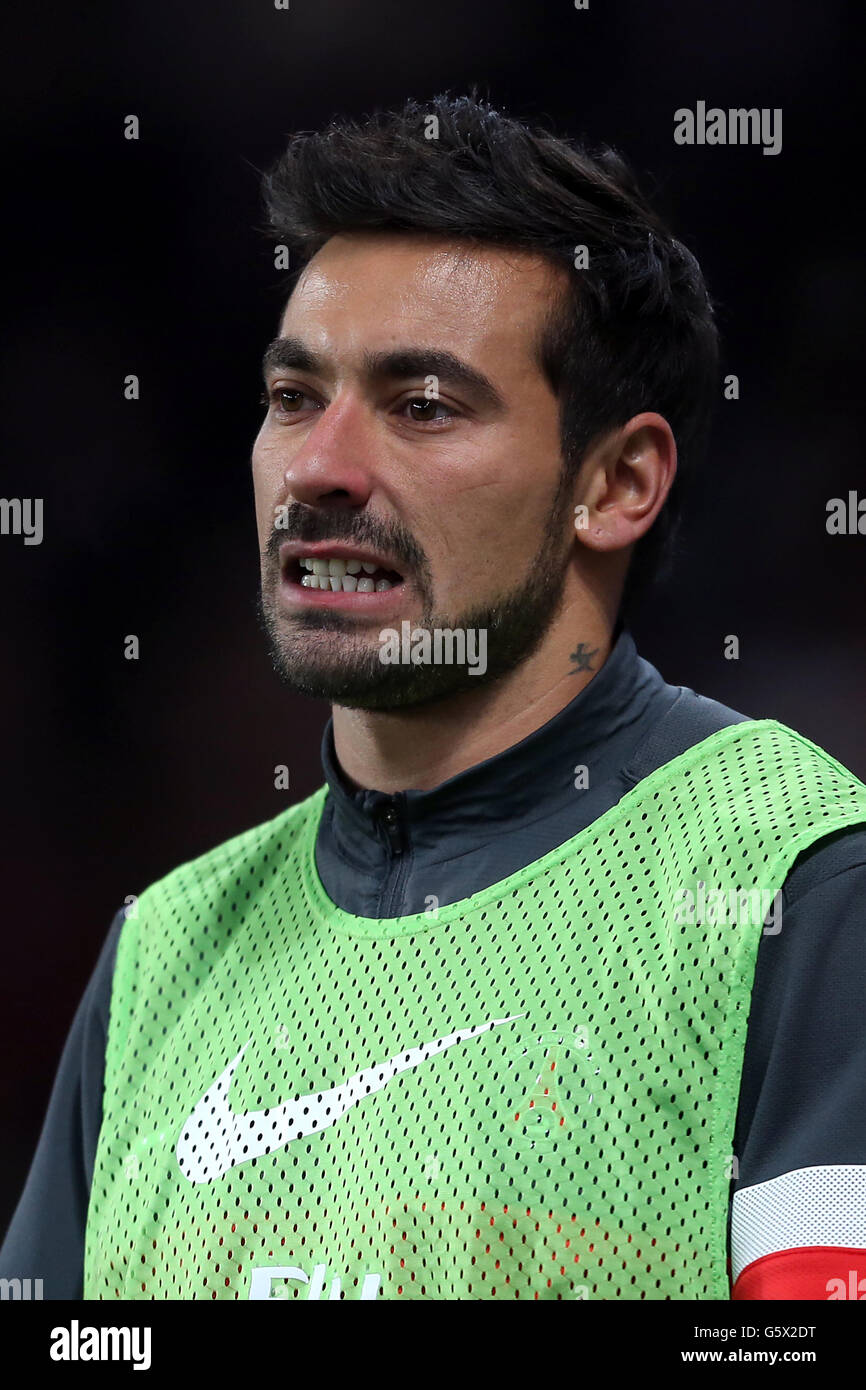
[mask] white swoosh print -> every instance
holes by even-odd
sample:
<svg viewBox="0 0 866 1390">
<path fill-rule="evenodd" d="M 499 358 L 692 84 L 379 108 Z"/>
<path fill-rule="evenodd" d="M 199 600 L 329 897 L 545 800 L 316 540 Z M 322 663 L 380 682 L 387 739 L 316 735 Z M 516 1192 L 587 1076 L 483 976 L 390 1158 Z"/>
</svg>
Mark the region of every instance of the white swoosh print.
<svg viewBox="0 0 866 1390">
<path fill-rule="evenodd" d="M 232 1079 L 249 1042 L 240 1051 L 195 1106 L 183 1127 L 175 1151 L 182 1174 L 192 1183 L 212 1182 L 238 1165 L 288 1145 L 292 1141 L 326 1129 L 367 1096 L 383 1089 L 394 1077 L 462 1041 L 525 1016 L 518 1014 L 454 1032 L 433 1042 L 409 1050 L 381 1064 L 370 1066 L 329 1090 L 304 1096 L 265 1110 L 236 1113 L 229 1108 L 229 1095 Z"/>
</svg>

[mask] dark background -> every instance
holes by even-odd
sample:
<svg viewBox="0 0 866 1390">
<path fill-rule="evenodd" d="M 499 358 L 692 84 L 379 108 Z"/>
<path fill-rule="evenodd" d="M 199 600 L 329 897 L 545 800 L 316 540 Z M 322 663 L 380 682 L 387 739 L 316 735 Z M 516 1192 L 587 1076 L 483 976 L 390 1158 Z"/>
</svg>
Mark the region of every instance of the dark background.
<svg viewBox="0 0 866 1390">
<path fill-rule="evenodd" d="M 691 0 L 595 0 L 581 13 L 570 2 L 293 0 L 285 13 L 264 0 L 71 6 L 5 7 L 3 176 L 8 233 L 3 390 L 3 497 L 44 497 L 44 543 L 0 536 L 4 835 L 0 1230 L 17 1200 L 35 1144 L 63 1041 L 108 925 L 122 901 L 183 861 L 279 811 L 320 784 L 318 746 L 328 707 L 287 696 L 272 673 L 254 615 L 259 569 L 248 455 L 260 422 L 258 363 L 283 303 L 259 200 L 259 172 L 279 154 L 285 134 L 329 119 L 471 86 L 513 115 L 547 119 L 562 133 L 615 144 L 629 157 L 677 233 L 698 255 L 720 310 L 725 370 L 740 376 L 740 401 L 720 403 L 711 453 L 687 524 L 685 553 L 672 581 L 631 622 L 640 652 L 666 675 L 752 715 L 785 720 L 866 777 L 863 536 L 827 536 L 826 500 L 866 486 L 861 447 L 863 261 L 860 254 L 861 80 L 838 1 L 770 0 L 697 5 Z M 708 105 L 783 108 L 783 152 L 765 157 L 759 147 L 678 147 L 673 140 L 673 112 L 702 98 Z M 274 764 L 289 764 L 291 791 L 273 790 Z M 123 377 L 140 375 L 142 400 L 124 401 Z M 123 140 L 123 117 L 140 116 L 141 140 Z M 723 659 L 725 635 L 740 636 L 741 660 Z M 123 640 L 139 635 L 141 660 L 124 660 Z"/>
</svg>

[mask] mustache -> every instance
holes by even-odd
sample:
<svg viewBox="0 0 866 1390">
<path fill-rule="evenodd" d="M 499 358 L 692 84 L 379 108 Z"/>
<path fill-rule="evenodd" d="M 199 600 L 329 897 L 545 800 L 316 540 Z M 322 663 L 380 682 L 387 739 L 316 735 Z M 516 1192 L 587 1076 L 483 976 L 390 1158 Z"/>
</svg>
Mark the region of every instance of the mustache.
<svg viewBox="0 0 866 1390">
<path fill-rule="evenodd" d="M 272 562 L 277 563 L 279 548 L 288 540 L 314 543 L 332 541 L 352 544 L 388 554 L 419 572 L 427 572 L 426 557 L 409 532 L 398 523 L 386 528 L 369 514 L 349 512 L 345 510 L 315 511 L 303 504 L 292 504 L 284 508 L 279 507 L 264 550 Z"/>
</svg>

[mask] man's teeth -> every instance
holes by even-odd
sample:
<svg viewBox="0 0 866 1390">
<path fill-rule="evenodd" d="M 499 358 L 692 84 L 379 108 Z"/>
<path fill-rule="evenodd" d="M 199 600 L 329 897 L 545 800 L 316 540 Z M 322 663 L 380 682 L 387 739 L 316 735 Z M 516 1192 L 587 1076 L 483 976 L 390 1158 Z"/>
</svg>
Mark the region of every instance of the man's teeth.
<svg viewBox="0 0 866 1390">
<path fill-rule="evenodd" d="M 300 558 L 301 566 L 317 576 L 329 576 L 342 577 L 347 573 L 351 575 L 357 575 L 362 569 L 367 574 L 373 574 L 379 566 L 373 563 L 354 560 L 310 558 Z"/>
<path fill-rule="evenodd" d="M 303 587 L 340 592 L 371 592 L 388 590 L 394 586 L 390 580 L 382 578 L 375 581 L 368 577 L 376 572 L 380 567 L 373 563 L 354 560 L 309 558 L 300 558 L 300 566 L 307 571 L 300 580 Z M 363 570 L 365 575 L 360 579 L 356 577 Z"/>
</svg>

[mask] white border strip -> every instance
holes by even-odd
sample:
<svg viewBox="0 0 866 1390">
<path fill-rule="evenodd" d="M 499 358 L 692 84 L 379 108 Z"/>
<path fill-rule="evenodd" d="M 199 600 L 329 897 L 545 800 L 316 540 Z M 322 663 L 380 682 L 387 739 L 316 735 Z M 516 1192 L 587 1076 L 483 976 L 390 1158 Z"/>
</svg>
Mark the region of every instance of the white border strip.
<svg viewBox="0 0 866 1390">
<path fill-rule="evenodd" d="M 746 1267 L 764 1256 L 787 1249 L 812 1246 L 836 1246 L 866 1249 L 866 1165 L 819 1165 L 790 1171 L 770 1180 L 736 1191 L 733 1196 L 731 1238 L 732 1272 L 735 1281 Z"/>
</svg>

